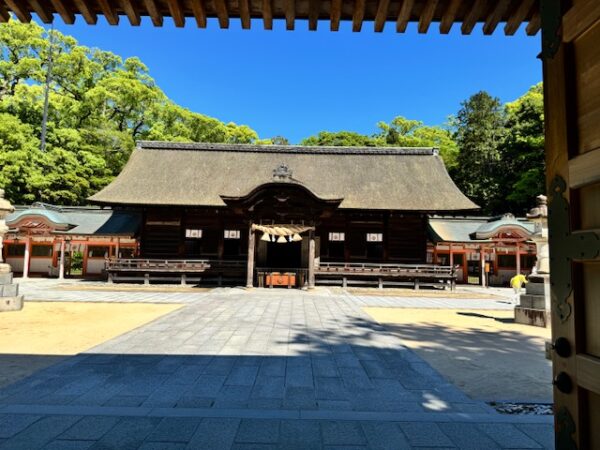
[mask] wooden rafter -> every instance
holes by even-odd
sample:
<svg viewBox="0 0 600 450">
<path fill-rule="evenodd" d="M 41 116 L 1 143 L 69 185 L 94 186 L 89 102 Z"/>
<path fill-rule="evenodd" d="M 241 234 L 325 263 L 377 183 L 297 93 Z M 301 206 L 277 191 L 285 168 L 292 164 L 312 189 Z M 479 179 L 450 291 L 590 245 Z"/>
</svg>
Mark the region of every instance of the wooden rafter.
<svg viewBox="0 0 600 450">
<path fill-rule="evenodd" d="M 541 25 L 541 17 L 538 11 L 532 17 L 529 22 L 526 28 L 526 31 L 527 35 L 532 36 L 536 34 L 537 34 L 540 29 Z"/>
<path fill-rule="evenodd" d="M 483 27 L 483 33 L 486 35 L 491 35 L 495 30 L 497 26 L 506 12 L 511 0 L 498 0 L 492 12 L 488 15 Z"/>
<path fill-rule="evenodd" d="M 309 13 L 308 17 L 309 25 L 309 31 L 315 31 L 317 30 L 319 14 L 320 2 L 319 0 L 309 0 Z"/>
<path fill-rule="evenodd" d="M 339 25 L 341 17 L 342 0 L 331 0 L 330 13 L 330 31 L 339 31 Z"/>
<path fill-rule="evenodd" d="M 83 16 L 86 23 L 92 25 L 97 23 L 97 15 L 91 6 L 88 0 L 74 0 L 75 6 L 82 16 Z M 64 18 L 61 13 L 61 18 L 62 16 L 64 21 Z"/>
<path fill-rule="evenodd" d="M 389 5 L 389 0 L 380 0 L 378 6 L 375 18 L 374 25 L 374 32 L 382 32 L 384 28 L 388 13 Z"/>
<path fill-rule="evenodd" d="M 294 30 L 295 24 L 295 0 L 285 0 L 284 5 L 285 3 L 286 30 Z"/>
<path fill-rule="evenodd" d="M 206 12 L 203 0 L 191 0 L 192 11 L 198 27 L 201 28 L 206 28 L 207 22 Z"/>
<path fill-rule="evenodd" d="M 155 0 L 144 0 L 144 4 L 149 15 L 152 21 L 153 25 L 159 27 L 163 25 L 163 15 L 157 7 Z"/>
<path fill-rule="evenodd" d="M 99 6 L 108 23 L 111 25 L 117 25 L 119 22 L 119 17 L 113 7 L 109 2 L 109 0 L 97 0 Z"/>
<path fill-rule="evenodd" d="M 29 0 L 30 5 L 42 21 L 42 22 L 47 24 L 53 22 L 53 16 L 52 12 L 48 9 L 47 4 L 39 1 L 40 0 Z"/>
<path fill-rule="evenodd" d="M 10 18 L 10 16 L 9 12 L 1 2 L 0 5 L 0 22 L 8 22 Z"/>
<path fill-rule="evenodd" d="M 63 0 L 50 0 L 53 6 L 58 13 L 66 24 L 73 24 L 75 21 L 75 16 L 70 8 L 66 6 Z M 76 1 L 76 6 L 79 6 L 80 1 Z"/>
<path fill-rule="evenodd" d="M 440 33 L 445 34 L 449 33 L 455 20 L 457 12 L 462 0 L 451 0 L 442 16 L 440 23 Z"/>
<path fill-rule="evenodd" d="M 482 15 L 484 9 L 486 5 L 486 0 L 475 0 L 475 1 L 471 9 L 466 16 L 462 23 L 461 29 L 462 35 L 467 35 L 471 33 L 475 25 L 480 19 Z"/>
<path fill-rule="evenodd" d="M 239 11 L 242 27 L 244 29 L 250 29 L 251 23 L 250 13 L 249 0 L 238 0 L 239 6 Z"/>
<path fill-rule="evenodd" d="M 353 32 L 360 32 L 361 30 L 365 12 L 365 0 L 355 0 L 353 15 L 352 22 L 353 22 L 352 29 Z"/>
<path fill-rule="evenodd" d="M 412 10 L 414 5 L 414 0 L 403 0 L 402 5 L 400 8 L 397 20 L 396 27 L 396 31 L 400 33 L 406 32 L 405 31 L 408 23 L 411 17 Z"/>
<path fill-rule="evenodd" d="M 226 4 L 225 5 L 225 0 L 213 0 L 213 5 L 218 17 L 220 28 L 225 29 L 229 28 L 229 16 Z"/>
<path fill-rule="evenodd" d="M 133 6 L 131 0 L 121 0 L 121 4 L 123 9 L 129 20 L 129 21 L 132 26 L 139 26 L 141 21 L 139 10 Z"/>
<path fill-rule="evenodd" d="M 31 22 L 31 15 L 26 6 L 21 0 L 5 0 L 5 2 L 8 7 L 16 16 L 21 22 Z"/>
<path fill-rule="evenodd" d="M 273 25 L 272 4 L 272 0 L 262 0 L 262 5 L 263 25 L 265 30 L 272 30 Z"/>
<path fill-rule="evenodd" d="M 517 8 L 509 18 L 504 28 L 505 34 L 510 36 L 514 34 L 523 22 L 534 5 L 534 0 L 524 0 L 520 2 Z"/>
<path fill-rule="evenodd" d="M 185 16 L 181 4 L 180 0 L 168 0 L 168 7 L 172 18 L 176 27 L 184 27 L 185 23 Z"/>
<path fill-rule="evenodd" d="M 428 0 L 419 18 L 418 27 L 418 32 L 423 34 L 427 32 L 429 28 L 439 2 L 439 0 Z"/>
</svg>

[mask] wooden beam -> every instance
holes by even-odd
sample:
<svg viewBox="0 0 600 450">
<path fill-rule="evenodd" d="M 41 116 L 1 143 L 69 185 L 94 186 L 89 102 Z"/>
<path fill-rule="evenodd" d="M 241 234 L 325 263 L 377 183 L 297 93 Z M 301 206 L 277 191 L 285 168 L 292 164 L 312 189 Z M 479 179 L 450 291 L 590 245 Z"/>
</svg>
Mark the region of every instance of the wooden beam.
<svg viewBox="0 0 600 450">
<path fill-rule="evenodd" d="M 519 5 L 513 13 L 509 18 L 504 28 L 505 35 L 512 36 L 514 34 L 525 19 L 532 8 L 535 0 L 524 0 L 519 3 Z"/>
<path fill-rule="evenodd" d="M 294 30 L 295 22 L 295 0 L 285 0 L 285 10 L 286 26 L 286 30 Z"/>
<path fill-rule="evenodd" d="M 263 25 L 265 30 L 272 30 L 273 26 L 272 5 L 272 0 L 262 0 L 262 5 Z"/>
<path fill-rule="evenodd" d="M 194 16 L 198 27 L 201 28 L 206 28 L 207 22 L 206 11 L 204 5 L 203 0 L 191 0 L 191 5 Z"/>
<path fill-rule="evenodd" d="M 229 16 L 225 2 L 225 0 L 213 0 L 214 9 L 217 14 L 220 26 L 220 28 L 225 29 L 229 28 Z"/>
<path fill-rule="evenodd" d="M 242 26 L 242 29 L 250 29 L 251 23 L 249 4 L 249 0 L 238 0 L 240 18 Z"/>
<path fill-rule="evenodd" d="M 574 189 L 595 183 L 600 182 L 600 148 L 579 155 L 569 160 L 568 164 L 569 172 L 569 187 Z"/>
<path fill-rule="evenodd" d="M 108 0 L 97 0 L 101 10 L 108 23 L 111 25 L 117 25 L 119 22 L 119 17 L 115 10 L 109 2 Z"/>
<path fill-rule="evenodd" d="M 19 21 L 26 23 L 31 22 L 31 15 L 28 10 L 24 3 L 20 0 L 4 0 L 9 9 L 15 14 Z"/>
<path fill-rule="evenodd" d="M 181 4 L 179 0 L 168 0 L 168 7 L 172 18 L 176 27 L 184 27 L 185 23 L 185 18 Z"/>
<path fill-rule="evenodd" d="M 541 17 L 538 11 L 532 17 L 526 28 L 526 31 L 527 35 L 532 36 L 536 34 L 537 34 L 540 29 L 541 25 Z"/>
<path fill-rule="evenodd" d="M 70 8 L 66 6 L 62 0 L 50 0 L 55 9 L 61 17 L 63 21 L 67 24 L 73 24 L 75 21 L 75 16 Z M 76 6 L 79 6 L 80 1 L 76 1 Z"/>
<path fill-rule="evenodd" d="M 428 0 L 419 18 L 418 28 L 418 32 L 422 34 L 427 33 L 432 20 L 439 2 L 439 0 Z"/>
<path fill-rule="evenodd" d="M 139 12 L 136 7 L 132 4 L 131 0 L 121 0 L 121 4 L 123 9 L 127 16 L 131 25 L 134 26 L 139 26 L 141 21 Z"/>
<path fill-rule="evenodd" d="M 440 23 L 440 34 L 448 34 L 450 31 L 455 20 L 457 12 L 459 7 L 463 0 L 451 0 L 442 16 Z"/>
<path fill-rule="evenodd" d="M 80 12 L 87 24 L 91 25 L 95 25 L 97 22 L 97 15 L 93 8 L 90 5 L 88 0 L 74 0 L 74 3 L 78 11 Z M 61 17 L 64 19 L 61 13 Z M 61 1 L 63 0 L 58 0 Z"/>
<path fill-rule="evenodd" d="M 570 8 L 565 14 L 563 18 L 563 40 L 566 42 L 570 42 L 576 39 L 587 30 L 595 23 L 600 20 L 600 12 L 597 1 L 593 0 L 585 0 L 587 1 L 579 2 Z"/>
<path fill-rule="evenodd" d="M 484 35 L 491 35 L 495 30 L 497 26 L 502 19 L 507 9 L 510 4 L 511 0 L 498 0 L 492 12 L 488 16 L 483 27 L 483 31 Z"/>
<path fill-rule="evenodd" d="M 405 32 L 406 28 L 411 16 L 412 11 L 414 4 L 414 0 L 404 0 L 400 8 L 397 20 L 396 29 L 397 33 L 401 33 Z"/>
<path fill-rule="evenodd" d="M 362 23 L 364 19 L 365 9 L 365 0 L 355 0 L 354 6 L 353 17 L 352 22 L 353 20 L 352 32 L 360 32 L 362 27 Z"/>
<path fill-rule="evenodd" d="M 461 31 L 463 35 L 470 35 L 474 27 L 477 22 L 481 17 L 486 4 L 485 0 L 475 0 L 473 6 L 464 19 L 461 27 Z"/>
<path fill-rule="evenodd" d="M 342 0 L 331 0 L 330 13 L 330 31 L 339 31 L 339 25 L 341 17 Z"/>
<path fill-rule="evenodd" d="M 309 0 L 309 13 L 308 17 L 309 25 L 309 31 L 315 31 L 317 30 L 319 14 L 320 4 L 320 0 Z"/>
<path fill-rule="evenodd" d="M 389 6 L 389 0 L 380 0 L 378 6 L 375 18 L 374 25 L 374 32 L 382 32 L 384 28 L 387 18 Z"/>
<path fill-rule="evenodd" d="M 53 22 L 53 15 L 51 11 L 47 8 L 47 4 L 43 3 L 38 0 L 29 0 L 29 3 L 43 23 L 49 24 Z"/>
<path fill-rule="evenodd" d="M 163 16 L 157 7 L 155 0 L 144 0 L 144 4 L 149 15 L 152 21 L 153 25 L 159 27 L 163 25 Z"/>
<path fill-rule="evenodd" d="M 10 20 L 10 16 L 9 12 L 1 2 L 0 5 L 0 22 L 7 22 Z"/>
</svg>

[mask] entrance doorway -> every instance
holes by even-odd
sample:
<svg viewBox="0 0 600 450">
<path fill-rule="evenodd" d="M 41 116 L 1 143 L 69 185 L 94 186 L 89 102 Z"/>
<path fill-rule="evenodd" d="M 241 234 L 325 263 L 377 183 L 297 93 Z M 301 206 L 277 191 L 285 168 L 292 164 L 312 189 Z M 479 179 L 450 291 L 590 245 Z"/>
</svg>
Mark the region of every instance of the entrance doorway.
<svg viewBox="0 0 600 450">
<path fill-rule="evenodd" d="M 273 242 L 267 243 L 267 267 L 274 269 L 282 269 L 301 268 L 301 253 L 302 248 L 301 241 L 296 242 L 281 243 Z"/>
</svg>

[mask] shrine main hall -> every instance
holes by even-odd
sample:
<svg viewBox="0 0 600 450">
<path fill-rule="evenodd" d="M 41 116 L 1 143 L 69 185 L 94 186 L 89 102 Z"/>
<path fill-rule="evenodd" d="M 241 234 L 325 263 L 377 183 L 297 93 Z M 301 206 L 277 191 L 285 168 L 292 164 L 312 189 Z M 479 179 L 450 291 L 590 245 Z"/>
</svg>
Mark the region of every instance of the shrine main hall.
<svg viewBox="0 0 600 450">
<path fill-rule="evenodd" d="M 427 254 L 427 214 L 457 213 L 479 208 L 457 188 L 451 179 L 436 148 L 263 146 L 257 145 L 195 143 L 174 143 L 141 141 L 137 146 L 123 170 L 112 183 L 90 198 L 91 203 L 140 212 L 142 216 L 138 260 L 114 260 L 107 269 L 115 277 L 151 269 L 156 273 L 180 272 L 192 279 L 210 276 L 210 271 L 219 276 L 244 279 L 247 286 L 285 283 L 296 286 L 314 287 L 316 275 L 324 281 L 346 272 L 361 273 L 377 267 L 426 264 Z M 147 268 L 137 267 L 145 257 Z"/>
</svg>

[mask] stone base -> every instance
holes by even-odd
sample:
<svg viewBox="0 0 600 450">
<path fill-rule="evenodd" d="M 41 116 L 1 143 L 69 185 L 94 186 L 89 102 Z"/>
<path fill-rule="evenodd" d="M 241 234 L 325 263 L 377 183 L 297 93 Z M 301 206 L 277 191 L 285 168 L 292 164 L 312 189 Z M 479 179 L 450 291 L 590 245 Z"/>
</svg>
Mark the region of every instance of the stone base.
<svg viewBox="0 0 600 450">
<path fill-rule="evenodd" d="M 529 308 L 521 306 L 516 306 L 514 312 L 515 310 L 515 322 L 518 323 L 542 327 L 549 327 L 551 323 L 550 312 L 543 309 Z"/>
<path fill-rule="evenodd" d="M 0 297 L 0 312 L 11 311 L 19 311 L 23 309 L 23 302 L 24 296 L 22 295 L 11 297 Z"/>
</svg>

